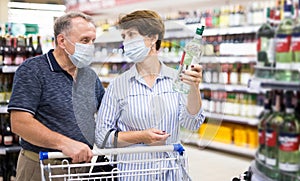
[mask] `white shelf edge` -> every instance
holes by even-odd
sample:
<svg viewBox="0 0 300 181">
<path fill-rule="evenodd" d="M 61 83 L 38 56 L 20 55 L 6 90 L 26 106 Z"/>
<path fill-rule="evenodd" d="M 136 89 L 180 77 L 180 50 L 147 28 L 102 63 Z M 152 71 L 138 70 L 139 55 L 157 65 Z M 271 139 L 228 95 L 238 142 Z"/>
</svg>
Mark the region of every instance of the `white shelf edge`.
<svg viewBox="0 0 300 181">
<path fill-rule="evenodd" d="M 223 56 L 219 55 L 221 56 L 203 56 L 201 59 L 201 63 L 237 63 L 237 62 L 245 64 L 245 63 L 256 62 L 257 62 L 257 60 L 256 56 Z"/>
<path fill-rule="evenodd" d="M 257 118 L 245 117 L 240 116 L 236 116 L 221 114 L 206 112 L 205 111 L 205 115 L 207 118 L 220 119 L 223 121 L 232 122 L 240 123 L 256 126 L 258 124 L 259 120 Z"/>
<path fill-rule="evenodd" d="M 5 73 L 14 73 L 17 69 L 19 66 L 9 65 L 6 65 L 2 66 L 2 72 Z"/>
<path fill-rule="evenodd" d="M 203 139 L 198 138 L 197 136 L 192 136 L 194 137 L 190 137 L 187 139 L 181 139 L 182 142 L 186 144 L 192 144 L 200 147 L 201 148 L 207 148 L 205 147 L 212 148 L 218 150 L 234 153 L 247 156 L 254 157 L 255 155 L 256 149 L 233 145 L 234 144 L 228 144 L 215 141 L 211 141 Z"/>
<path fill-rule="evenodd" d="M 236 91 L 252 93 L 257 93 L 262 92 L 258 89 L 254 89 L 250 88 L 246 85 L 242 85 L 228 84 L 212 83 L 201 83 L 199 87 L 201 89 L 219 90 L 230 91 Z"/>
</svg>

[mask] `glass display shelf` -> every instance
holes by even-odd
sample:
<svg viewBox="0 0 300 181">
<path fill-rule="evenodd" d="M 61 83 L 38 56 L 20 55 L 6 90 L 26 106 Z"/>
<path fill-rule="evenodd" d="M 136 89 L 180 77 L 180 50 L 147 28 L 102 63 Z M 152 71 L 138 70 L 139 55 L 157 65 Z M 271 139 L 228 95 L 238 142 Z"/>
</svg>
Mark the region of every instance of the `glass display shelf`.
<svg viewBox="0 0 300 181">
<path fill-rule="evenodd" d="M 266 165 L 257 158 L 257 154 L 255 154 L 255 160 L 252 161 L 249 169 L 252 173 L 251 181 L 299 181 L 300 179 L 300 177 L 294 174 L 277 170 L 267 165 Z"/>
</svg>

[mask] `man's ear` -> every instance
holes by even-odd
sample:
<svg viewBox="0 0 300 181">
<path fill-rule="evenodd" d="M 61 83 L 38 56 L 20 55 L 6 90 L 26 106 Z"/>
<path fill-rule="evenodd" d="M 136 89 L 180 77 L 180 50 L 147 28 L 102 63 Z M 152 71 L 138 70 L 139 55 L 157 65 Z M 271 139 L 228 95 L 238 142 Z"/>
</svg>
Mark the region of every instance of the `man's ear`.
<svg viewBox="0 0 300 181">
<path fill-rule="evenodd" d="M 65 39 L 63 34 L 59 34 L 57 37 L 57 46 L 61 47 L 61 48 L 65 49 L 65 43 L 63 43 L 67 40 Z"/>
</svg>

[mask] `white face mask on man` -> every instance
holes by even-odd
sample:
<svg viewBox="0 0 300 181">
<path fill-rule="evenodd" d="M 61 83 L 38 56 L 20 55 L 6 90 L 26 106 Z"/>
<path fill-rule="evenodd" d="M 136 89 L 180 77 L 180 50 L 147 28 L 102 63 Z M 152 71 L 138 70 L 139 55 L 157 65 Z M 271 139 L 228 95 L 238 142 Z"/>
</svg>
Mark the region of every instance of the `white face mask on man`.
<svg viewBox="0 0 300 181">
<path fill-rule="evenodd" d="M 75 48 L 75 51 L 73 55 L 71 54 L 65 49 L 65 51 L 68 55 L 73 64 L 78 68 L 81 68 L 89 66 L 94 59 L 94 52 L 95 48 L 94 44 L 87 44 L 77 43 L 76 41 L 75 46 L 71 41 L 66 38 L 66 40 L 70 42 Z"/>
<path fill-rule="evenodd" d="M 151 49 L 151 48 L 146 46 L 144 40 L 145 39 L 141 36 L 139 36 L 135 38 L 130 40 L 126 41 L 123 42 L 124 48 L 124 56 L 128 57 L 129 58 L 135 62 L 135 63 L 142 62 L 146 57 L 149 53 Z"/>
</svg>

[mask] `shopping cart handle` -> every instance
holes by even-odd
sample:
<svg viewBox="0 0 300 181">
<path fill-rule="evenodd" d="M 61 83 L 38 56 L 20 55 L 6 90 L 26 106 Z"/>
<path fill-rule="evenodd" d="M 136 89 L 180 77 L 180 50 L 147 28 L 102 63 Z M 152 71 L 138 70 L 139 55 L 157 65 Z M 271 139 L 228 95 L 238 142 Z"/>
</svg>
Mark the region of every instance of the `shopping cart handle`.
<svg viewBox="0 0 300 181">
<path fill-rule="evenodd" d="M 174 151 L 176 151 L 181 155 L 183 155 L 184 150 L 185 151 L 184 147 L 180 144 L 173 144 L 174 148 Z"/>
<path fill-rule="evenodd" d="M 153 152 L 171 151 L 175 151 L 182 155 L 185 150 L 181 144 L 175 144 L 171 145 L 153 146 L 151 146 L 133 147 L 129 148 L 113 148 L 107 149 L 93 150 L 93 155 L 103 155 L 115 153 L 114 154 L 130 153 L 134 153 Z M 40 152 L 39 155 L 40 160 L 43 160 L 51 158 L 69 158 L 61 152 Z"/>
<path fill-rule="evenodd" d="M 39 152 L 39 158 L 40 160 L 44 160 L 48 159 L 48 152 Z"/>
</svg>

